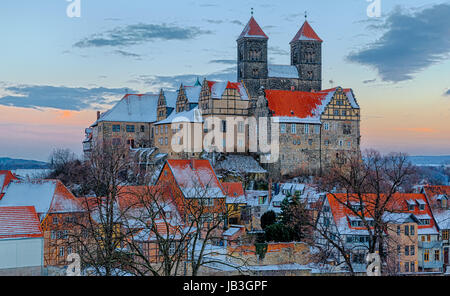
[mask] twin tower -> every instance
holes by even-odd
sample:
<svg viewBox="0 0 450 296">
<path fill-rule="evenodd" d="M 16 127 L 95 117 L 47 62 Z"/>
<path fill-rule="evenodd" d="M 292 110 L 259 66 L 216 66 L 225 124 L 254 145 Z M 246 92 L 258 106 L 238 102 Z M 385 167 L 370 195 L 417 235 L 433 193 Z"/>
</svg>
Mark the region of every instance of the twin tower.
<svg viewBox="0 0 450 296">
<path fill-rule="evenodd" d="M 295 90 L 312 92 L 321 90 L 322 79 L 321 66 L 322 62 L 321 51 L 322 41 L 314 31 L 306 20 L 302 26 L 290 43 L 291 47 L 291 65 L 273 65 L 268 63 L 268 37 L 261 28 L 252 16 L 245 28 L 237 40 L 237 81 L 244 82 L 251 96 L 256 97 L 261 89 Z"/>
</svg>

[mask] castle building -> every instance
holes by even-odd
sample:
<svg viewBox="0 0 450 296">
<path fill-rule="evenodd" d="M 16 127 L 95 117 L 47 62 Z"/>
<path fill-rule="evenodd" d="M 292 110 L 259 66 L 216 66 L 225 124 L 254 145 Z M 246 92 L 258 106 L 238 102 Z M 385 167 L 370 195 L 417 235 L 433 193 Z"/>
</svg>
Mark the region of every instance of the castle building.
<svg viewBox="0 0 450 296">
<path fill-rule="evenodd" d="M 277 127 L 279 136 L 279 154 L 276 161 L 263 167 L 274 176 L 321 172 L 335 161 L 342 161 L 342 156 L 349 153 L 360 155 L 360 108 L 352 89 L 339 87 L 322 90 L 322 54 L 321 50 L 323 42 L 306 20 L 290 43 L 291 55 L 291 65 L 273 65 L 268 63 L 268 37 L 252 16 L 237 40 L 237 82 L 199 80 L 192 86 L 181 85 L 176 92 L 161 91 L 159 95 L 127 95 L 111 110 L 99 116 L 96 122 L 88 131 L 84 146 L 89 147 L 100 139 L 113 138 L 112 143 L 126 143 L 132 147 L 156 147 L 160 153 L 170 158 L 181 158 L 200 157 L 205 148 L 203 144 L 205 137 L 212 128 L 211 122 L 220 126 L 220 137 L 213 142 L 224 149 L 225 154 L 252 154 L 257 159 L 268 158 L 267 154 L 251 151 L 250 146 L 258 141 L 249 127 L 249 123 L 252 119 L 258 121 L 262 117 L 267 117 L 271 123 L 268 130 Z M 187 149 L 180 151 L 174 148 L 174 144 L 181 145 Z M 179 137 L 182 128 L 188 131 L 183 137 Z"/>
</svg>

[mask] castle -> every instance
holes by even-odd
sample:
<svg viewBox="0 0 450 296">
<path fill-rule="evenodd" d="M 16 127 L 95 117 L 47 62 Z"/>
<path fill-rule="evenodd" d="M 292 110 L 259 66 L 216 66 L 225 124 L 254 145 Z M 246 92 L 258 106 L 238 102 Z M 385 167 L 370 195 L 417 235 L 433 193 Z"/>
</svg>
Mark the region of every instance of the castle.
<svg viewBox="0 0 450 296">
<path fill-rule="evenodd" d="M 306 20 L 290 43 L 291 53 L 291 65 L 272 65 L 268 63 L 268 37 L 252 16 L 237 40 L 237 82 L 210 81 L 206 79 L 191 86 L 181 85 L 176 92 L 161 90 L 159 94 L 128 94 L 110 110 L 102 114 L 98 113 L 96 122 L 86 130 L 86 138 L 83 143 L 86 155 L 95 143 L 107 143 L 111 145 L 127 144 L 133 148 L 149 148 L 154 158 L 182 158 L 201 157 L 204 148 L 202 144 L 206 135 L 214 125 L 219 125 L 221 134 L 218 140 L 225 149 L 225 154 L 251 155 L 259 160 L 267 155 L 251 151 L 250 146 L 255 140 L 249 129 L 248 119 L 266 117 L 277 123 L 276 127 L 279 134 L 279 156 L 276 162 L 263 166 L 274 176 L 321 172 L 335 161 L 342 161 L 342 155 L 349 153 L 360 154 L 360 109 L 352 89 L 339 87 L 323 90 L 321 86 L 322 82 L 322 41 Z M 174 143 L 190 148 L 182 151 L 174 149 Z M 183 138 L 178 135 L 182 127 L 188 131 Z M 216 123 L 212 126 L 207 125 L 208 120 Z"/>
</svg>

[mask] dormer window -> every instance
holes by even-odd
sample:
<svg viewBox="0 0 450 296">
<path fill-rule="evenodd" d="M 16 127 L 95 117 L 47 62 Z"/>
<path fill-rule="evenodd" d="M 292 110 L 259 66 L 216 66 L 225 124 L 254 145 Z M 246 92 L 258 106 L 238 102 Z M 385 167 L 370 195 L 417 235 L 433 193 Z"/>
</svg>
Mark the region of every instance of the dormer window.
<svg viewBox="0 0 450 296">
<path fill-rule="evenodd" d="M 415 202 L 412 200 L 407 200 L 408 211 L 414 211 L 415 207 Z"/>
<path fill-rule="evenodd" d="M 420 211 L 424 211 L 425 209 L 425 202 L 422 200 L 416 200 L 417 204 L 418 204 L 419 208 Z"/>
</svg>

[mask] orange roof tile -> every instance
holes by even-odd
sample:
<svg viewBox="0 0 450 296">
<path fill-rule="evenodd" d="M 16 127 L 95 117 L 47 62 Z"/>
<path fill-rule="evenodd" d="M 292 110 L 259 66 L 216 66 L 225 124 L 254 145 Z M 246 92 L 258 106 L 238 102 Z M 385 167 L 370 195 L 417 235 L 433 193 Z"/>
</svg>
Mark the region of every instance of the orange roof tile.
<svg viewBox="0 0 450 296">
<path fill-rule="evenodd" d="M 267 90 L 265 91 L 269 109 L 272 111 L 274 116 L 283 116 L 304 118 L 314 116 L 313 111 L 322 105 L 323 101 L 328 93 L 324 91 L 315 93 L 299 91 L 279 90 Z"/>
<path fill-rule="evenodd" d="M 291 43 L 299 40 L 314 40 L 318 41 L 323 42 L 312 28 L 306 20 L 300 29 L 292 40 Z"/>
<path fill-rule="evenodd" d="M 240 35 L 238 39 L 245 38 L 250 38 L 254 37 L 268 39 L 268 37 L 261 28 L 256 21 L 253 16 L 252 16 L 244 29 Z"/>
<path fill-rule="evenodd" d="M 3 207 L 2 207 L 0 205 L 0 239 L 10 238 L 31 237 L 43 237 L 43 233 L 41 227 L 40 222 L 34 207 L 32 206 Z"/>
<path fill-rule="evenodd" d="M 222 185 L 224 189 L 226 195 L 229 197 L 235 198 L 240 196 L 244 196 L 244 190 L 241 182 L 223 182 Z"/>
</svg>

